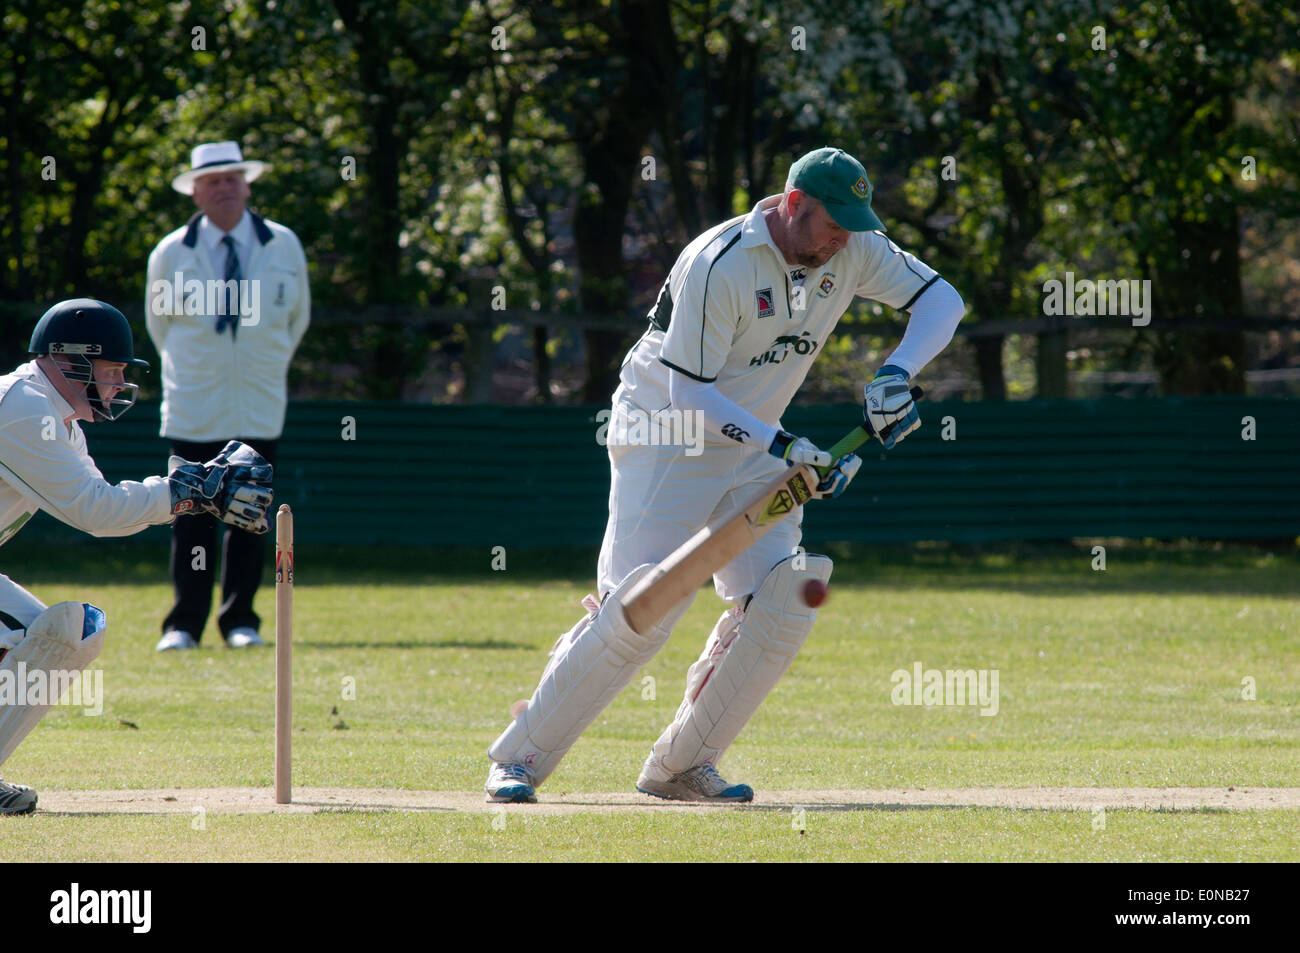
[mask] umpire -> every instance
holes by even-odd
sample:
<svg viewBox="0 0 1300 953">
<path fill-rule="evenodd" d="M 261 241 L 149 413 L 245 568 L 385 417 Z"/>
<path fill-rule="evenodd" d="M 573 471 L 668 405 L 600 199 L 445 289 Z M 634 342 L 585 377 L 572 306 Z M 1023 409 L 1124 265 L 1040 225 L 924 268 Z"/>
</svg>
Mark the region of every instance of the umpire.
<svg viewBox="0 0 1300 953">
<path fill-rule="evenodd" d="M 244 160 L 237 142 L 202 143 L 192 150 L 191 167 L 172 180 L 173 189 L 192 197 L 199 211 L 157 245 L 149 257 L 145 314 L 149 333 L 161 357 L 163 390 L 161 435 L 170 441 L 172 453 L 188 460 L 208 460 L 229 440 L 238 438 L 274 464 L 286 410 L 288 365 L 311 320 L 307 262 L 300 241 L 292 231 L 247 209 L 251 182 L 268 169 L 264 162 Z M 208 514 L 177 518 L 173 524 L 170 568 L 175 602 L 163 622 L 157 651 L 197 648 L 210 612 L 215 570 L 218 522 Z M 253 604 L 264 566 L 265 541 L 241 530 L 226 526 L 222 547 L 221 602 L 217 620 L 220 632 L 231 649 L 263 645 Z"/>
</svg>

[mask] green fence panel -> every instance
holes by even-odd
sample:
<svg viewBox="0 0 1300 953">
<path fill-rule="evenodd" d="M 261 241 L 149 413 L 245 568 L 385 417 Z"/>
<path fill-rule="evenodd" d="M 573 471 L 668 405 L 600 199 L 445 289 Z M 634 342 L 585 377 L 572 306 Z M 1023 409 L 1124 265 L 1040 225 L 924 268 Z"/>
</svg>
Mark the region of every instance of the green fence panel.
<svg viewBox="0 0 1300 953">
<path fill-rule="evenodd" d="M 924 426 L 888 455 L 875 444 L 864 446 L 862 469 L 849 492 L 839 500 L 806 507 L 805 545 L 837 541 L 880 542 L 928 540 L 979 541 L 1099 537 L 1259 538 L 1300 536 L 1300 406 L 1295 401 L 1225 398 L 922 404 Z M 277 472 L 277 499 L 294 507 L 297 542 L 509 547 L 598 545 L 605 529 L 609 480 L 607 457 L 597 440 L 599 407 L 470 407 L 339 401 L 291 404 Z M 158 435 L 158 405 L 142 403 L 120 421 L 86 427 L 92 454 L 109 480 L 137 479 L 165 470 L 167 446 Z M 787 428 L 829 446 L 855 424 L 861 412 L 852 405 L 791 408 L 784 421 Z M 70 539 L 76 532 L 41 515 L 23 533 Z M 136 538 L 164 540 L 168 530 L 157 527 Z"/>
</svg>

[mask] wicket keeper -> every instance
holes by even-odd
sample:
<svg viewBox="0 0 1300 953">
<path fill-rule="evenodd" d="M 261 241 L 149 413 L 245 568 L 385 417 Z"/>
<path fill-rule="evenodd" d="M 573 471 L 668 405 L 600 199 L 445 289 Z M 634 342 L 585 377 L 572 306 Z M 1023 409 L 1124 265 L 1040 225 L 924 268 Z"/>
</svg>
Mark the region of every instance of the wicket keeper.
<svg viewBox="0 0 1300 953">
<path fill-rule="evenodd" d="M 168 476 L 149 476 L 142 482 L 107 483 L 90 456 L 80 422 L 114 420 L 134 404 L 137 385 L 125 381 L 126 368 L 149 366 L 135 356 L 128 320 L 112 305 L 86 298 L 65 301 L 51 307 L 37 323 L 28 351 L 37 357 L 0 378 L 0 545 L 10 540 L 39 508 L 79 530 L 98 536 L 124 536 L 171 521 L 177 513 L 209 512 L 234 525 L 259 533 L 267 532 L 266 510 L 272 501 L 272 467 L 249 448 L 232 440 L 212 461 L 200 465 L 171 456 Z M 104 611 L 88 603 L 64 602 L 48 607 L 6 576 L 0 574 L 0 683 L 9 682 L 9 690 L 0 695 L 0 766 L 55 702 L 47 687 L 85 668 L 99 653 L 107 626 Z M 0 780 L 0 814 L 29 814 L 37 804 L 37 794 L 29 787 Z M 42 670 L 47 689 L 34 700 L 28 694 L 25 675 Z"/>
</svg>

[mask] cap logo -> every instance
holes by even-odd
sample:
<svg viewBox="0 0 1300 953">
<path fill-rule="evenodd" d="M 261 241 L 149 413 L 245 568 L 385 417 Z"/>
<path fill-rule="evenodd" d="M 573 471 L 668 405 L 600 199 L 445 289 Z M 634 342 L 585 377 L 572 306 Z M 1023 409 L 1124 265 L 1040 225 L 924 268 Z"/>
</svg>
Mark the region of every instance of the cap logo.
<svg viewBox="0 0 1300 953">
<path fill-rule="evenodd" d="M 865 177 L 860 177 L 852 187 L 852 192 L 859 198 L 864 199 L 868 198 L 870 191 L 868 183 Z"/>
<path fill-rule="evenodd" d="M 97 344 L 52 343 L 50 346 L 50 353 L 67 354 L 82 354 L 97 355 L 103 352 L 101 345 Z"/>
</svg>

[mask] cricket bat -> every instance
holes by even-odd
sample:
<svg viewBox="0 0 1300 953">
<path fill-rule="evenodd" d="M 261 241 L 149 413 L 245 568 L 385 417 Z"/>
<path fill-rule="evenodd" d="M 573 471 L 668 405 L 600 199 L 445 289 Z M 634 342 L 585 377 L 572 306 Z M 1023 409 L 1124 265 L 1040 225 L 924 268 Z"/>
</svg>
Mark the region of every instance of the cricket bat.
<svg viewBox="0 0 1300 953">
<path fill-rule="evenodd" d="M 643 634 L 679 603 L 698 589 L 717 571 L 754 543 L 797 506 L 812 498 L 812 491 L 821 478 L 817 468 L 807 464 L 793 467 L 774 478 L 748 503 L 739 507 L 698 532 L 664 560 L 629 592 L 623 602 L 625 619 L 634 631 Z M 828 449 L 833 460 L 853 452 L 872 435 L 864 422 Z M 912 387 L 913 400 L 920 400 L 924 393 L 920 387 Z"/>
</svg>

